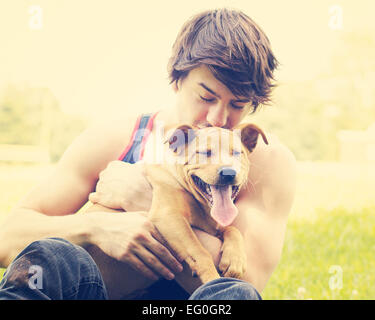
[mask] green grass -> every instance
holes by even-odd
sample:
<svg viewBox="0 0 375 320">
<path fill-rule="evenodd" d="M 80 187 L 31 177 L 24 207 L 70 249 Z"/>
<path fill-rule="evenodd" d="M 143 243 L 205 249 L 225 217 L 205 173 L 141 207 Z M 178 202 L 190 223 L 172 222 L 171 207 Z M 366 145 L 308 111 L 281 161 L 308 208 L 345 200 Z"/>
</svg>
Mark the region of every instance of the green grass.
<svg viewBox="0 0 375 320">
<path fill-rule="evenodd" d="M 264 299 L 375 299 L 375 261 L 374 257 L 375 245 L 375 198 L 372 193 L 375 188 L 375 170 L 371 167 L 361 167 L 338 164 L 307 163 L 299 165 L 299 180 L 295 202 L 290 216 L 281 260 L 262 294 Z M 49 167 L 14 165 L 0 165 L 0 223 L 9 212 L 12 206 L 22 197 L 53 168 Z M 337 278 L 339 274 L 329 273 L 331 266 L 339 266 L 342 271 L 342 289 L 333 290 L 329 287 L 330 280 Z M 4 270 L 0 270 L 0 279 Z"/>
<path fill-rule="evenodd" d="M 0 268 L 0 280 L 1 280 L 6 269 Z"/>
<path fill-rule="evenodd" d="M 320 209 L 314 222 L 300 221 L 291 221 L 288 226 L 282 257 L 280 262 L 263 293 L 264 299 L 375 299 L 375 289 L 373 285 L 375 281 L 375 260 L 373 254 L 375 247 L 374 237 L 375 233 L 375 221 L 374 208 L 370 208 L 352 212 L 341 208 L 328 211 Z M 342 289 L 337 289 L 331 285 L 329 280 L 342 279 Z M 339 266 L 338 271 L 330 270 L 331 266 Z"/>
<path fill-rule="evenodd" d="M 375 271 L 375 260 L 373 254 L 375 250 L 375 221 L 374 208 L 364 209 L 360 212 L 349 212 L 344 209 L 337 209 L 329 211 L 321 210 L 314 222 L 300 221 L 291 221 L 288 226 L 282 257 L 280 262 L 262 294 L 264 299 L 346 299 L 375 299 Z M 329 284 L 331 276 L 338 278 L 340 273 L 329 273 L 331 266 L 339 266 L 342 271 L 342 289 L 331 289 Z M 2 277 L 3 269 L 0 273 Z"/>
</svg>

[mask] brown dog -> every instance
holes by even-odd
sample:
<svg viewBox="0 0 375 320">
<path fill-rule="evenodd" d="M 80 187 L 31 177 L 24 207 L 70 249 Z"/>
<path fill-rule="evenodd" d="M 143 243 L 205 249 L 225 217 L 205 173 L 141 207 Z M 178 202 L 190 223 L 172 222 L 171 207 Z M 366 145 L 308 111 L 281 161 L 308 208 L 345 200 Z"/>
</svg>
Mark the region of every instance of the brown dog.
<svg viewBox="0 0 375 320">
<path fill-rule="evenodd" d="M 210 255 L 199 241 L 191 227 L 193 226 L 222 239 L 222 255 L 219 267 L 222 276 L 241 278 L 245 272 L 246 264 L 246 255 L 243 238 L 239 230 L 231 225 L 238 213 L 234 201 L 242 186 L 246 184 L 250 169 L 249 154 L 255 147 L 260 133 L 266 145 L 268 142 L 262 130 L 253 124 L 241 124 L 232 131 L 216 127 L 200 129 L 195 129 L 187 125 L 182 125 L 177 128 L 166 142 L 167 163 L 156 164 L 146 163 L 146 176 L 153 189 L 152 205 L 149 214 L 150 219 L 171 247 L 190 267 L 192 271 L 199 279 L 202 284 L 220 277 Z"/>
<path fill-rule="evenodd" d="M 238 229 L 230 225 L 237 216 L 238 211 L 234 203 L 239 191 L 247 182 L 250 168 L 249 155 L 255 147 L 260 133 L 266 145 L 268 142 L 262 130 L 253 124 L 241 124 L 232 131 L 216 127 L 200 129 L 195 129 L 187 125 L 177 127 L 165 142 L 163 153 L 167 157 L 161 163 L 145 162 L 146 177 L 154 189 L 149 217 L 175 253 L 187 263 L 194 274 L 198 276 L 195 282 L 196 287 L 219 277 L 211 256 L 201 244 L 193 231 L 191 225 L 223 240 L 221 260 L 219 266 L 220 271 L 223 276 L 241 278 L 245 271 L 246 265 L 246 254 L 242 235 Z M 133 288 L 146 288 L 152 283 L 141 277 L 134 276 L 133 283 L 129 285 L 129 279 L 124 279 L 123 275 L 126 265 L 108 256 L 97 247 L 93 245 L 87 248 L 100 268 L 111 298 L 129 298 L 128 294 L 133 292 Z M 97 203 L 88 208 L 85 212 L 112 210 Z M 120 283 L 123 279 L 125 284 Z"/>
</svg>

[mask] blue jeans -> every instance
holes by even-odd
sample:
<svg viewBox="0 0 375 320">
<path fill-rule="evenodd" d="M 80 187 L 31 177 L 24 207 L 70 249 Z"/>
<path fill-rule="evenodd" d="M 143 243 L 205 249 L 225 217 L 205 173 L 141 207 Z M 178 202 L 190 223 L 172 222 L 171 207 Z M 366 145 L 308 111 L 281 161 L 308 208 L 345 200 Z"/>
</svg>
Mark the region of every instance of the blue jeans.
<svg viewBox="0 0 375 320">
<path fill-rule="evenodd" d="M 22 251 L 8 267 L 0 284 L 0 300 L 20 299 L 47 300 L 107 300 L 108 296 L 103 279 L 97 266 L 91 256 L 81 247 L 59 238 L 49 238 L 33 242 Z M 188 300 L 261 300 L 261 297 L 254 287 L 245 281 L 231 278 L 220 278 L 209 282 L 198 288 Z"/>
</svg>

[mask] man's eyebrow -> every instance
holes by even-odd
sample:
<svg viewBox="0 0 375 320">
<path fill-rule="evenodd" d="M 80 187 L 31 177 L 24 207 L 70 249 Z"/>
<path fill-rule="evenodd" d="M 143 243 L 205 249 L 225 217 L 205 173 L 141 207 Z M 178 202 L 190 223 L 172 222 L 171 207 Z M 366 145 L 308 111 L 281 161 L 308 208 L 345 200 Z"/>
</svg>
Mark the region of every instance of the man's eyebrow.
<svg viewBox="0 0 375 320">
<path fill-rule="evenodd" d="M 201 86 L 212 94 L 219 98 L 221 98 L 219 94 L 218 94 L 213 90 L 208 87 L 203 83 L 202 82 L 198 84 Z M 250 99 L 249 98 L 245 98 L 243 99 L 238 99 L 233 102 L 237 102 L 242 103 L 246 103 L 250 102 Z"/>
<path fill-rule="evenodd" d="M 220 96 L 211 89 L 207 87 L 204 83 L 199 83 L 200 87 L 201 86 L 212 94 L 219 98 L 221 98 Z"/>
</svg>

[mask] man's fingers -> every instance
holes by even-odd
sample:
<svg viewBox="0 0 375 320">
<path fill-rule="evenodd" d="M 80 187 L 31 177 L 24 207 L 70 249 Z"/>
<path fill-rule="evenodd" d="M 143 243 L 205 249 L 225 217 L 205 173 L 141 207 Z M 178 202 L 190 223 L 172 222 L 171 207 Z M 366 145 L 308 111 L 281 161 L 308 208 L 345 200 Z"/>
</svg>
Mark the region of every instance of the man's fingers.
<svg viewBox="0 0 375 320">
<path fill-rule="evenodd" d="M 164 264 L 170 268 L 173 272 L 177 273 L 182 271 L 183 270 L 183 266 L 181 264 L 171 252 L 167 247 L 167 243 L 163 237 L 156 231 L 156 232 L 152 233 L 152 234 L 154 238 L 149 244 L 145 244 L 147 248 L 151 251 L 164 262 Z M 180 257 L 176 257 L 181 261 L 184 261 Z"/>
<path fill-rule="evenodd" d="M 141 259 L 146 266 L 151 269 L 156 273 L 159 274 L 165 278 L 169 280 L 171 280 L 174 278 L 174 274 L 161 262 L 157 256 L 156 256 L 150 251 L 143 247 L 140 247 L 140 249 L 137 253 L 138 258 Z"/>
<path fill-rule="evenodd" d="M 168 243 L 155 227 L 154 230 L 151 231 L 152 236 L 161 244 L 165 247 L 169 249 L 169 251 L 166 249 L 169 252 L 173 252 L 173 257 L 178 260 L 175 261 L 179 262 L 183 262 L 185 259 L 181 256 L 178 253 L 174 252 L 172 248 L 170 248 Z M 180 263 L 178 264 L 181 265 Z"/>
<path fill-rule="evenodd" d="M 141 258 L 134 254 L 130 260 L 124 261 L 128 263 L 129 263 L 130 266 L 138 272 L 142 274 L 146 277 L 152 280 L 157 281 L 159 278 L 157 274 L 143 262 Z"/>
</svg>

